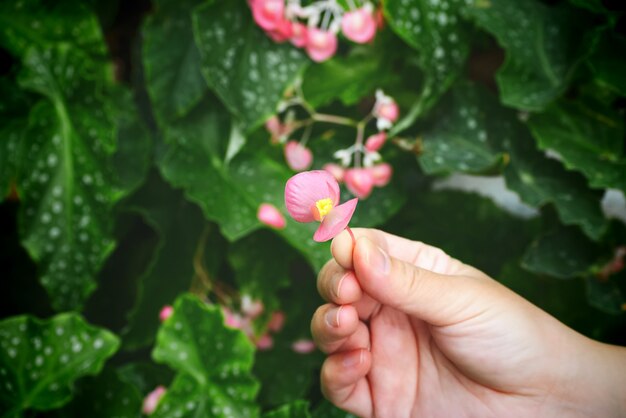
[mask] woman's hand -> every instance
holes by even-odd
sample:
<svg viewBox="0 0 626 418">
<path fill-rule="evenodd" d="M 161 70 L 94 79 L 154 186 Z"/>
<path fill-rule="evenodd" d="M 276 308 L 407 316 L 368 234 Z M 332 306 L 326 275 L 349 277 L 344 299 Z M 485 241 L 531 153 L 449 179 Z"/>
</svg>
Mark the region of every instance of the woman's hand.
<svg viewBox="0 0 626 418">
<path fill-rule="evenodd" d="M 450 257 L 439 249 L 372 229 L 355 229 L 356 246 L 346 232 L 335 238 L 332 247 L 333 259 L 320 271 L 317 288 L 328 302 L 317 310 L 312 321 L 312 334 L 320 349 L 329 354 L 322 368 L 322 390 L 326 397 L 341 408 L 363 417 L 476 417 L 616 416 L 626 413 L 626 356 L 624 349 L 596 343 L 578 334 L 478 270 Z"/>
</svg>

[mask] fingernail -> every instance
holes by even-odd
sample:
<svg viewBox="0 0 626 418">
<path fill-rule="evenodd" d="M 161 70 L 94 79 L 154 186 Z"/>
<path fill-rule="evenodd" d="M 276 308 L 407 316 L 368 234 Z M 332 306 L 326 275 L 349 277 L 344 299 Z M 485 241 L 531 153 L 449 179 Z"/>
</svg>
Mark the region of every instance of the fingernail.
<svg viewBox="0 0 626 418">
<path fill-rule="evenodd" d="M 337 308 L 333 308 L 326 312 L 325 319 L 328 325 L 335 328 L 340 326 L 339 325 L 339 318 L 342 307 L 343 306 L 341 306 Z"/>
<path fill-rule="evenodd" d="M 370 244 L 369 261 L 372 268 L 382 274 L 387 275 L 390 271 L 390 262 L 389 257 L 386 252 L 379 247 L 372 243 Z"/>
<path fill-rule="evenodd" d="M 361 363 L 363 359 L 363 350 L 359 350 L 348 354 L 344 356 L 342 362 L 343 366 L 347 368 L 356 366 L 357 365 Z"/>
<path fill-rule="evenodd" d="M 334 296 L 338 298 L 340 297 L 340 293 L 343 282 L 348 273 L 343 273 L 345 274 L 338 274 L 333 277 L 333 286 L 332 288 L 334 292 Z"/>
</svg>

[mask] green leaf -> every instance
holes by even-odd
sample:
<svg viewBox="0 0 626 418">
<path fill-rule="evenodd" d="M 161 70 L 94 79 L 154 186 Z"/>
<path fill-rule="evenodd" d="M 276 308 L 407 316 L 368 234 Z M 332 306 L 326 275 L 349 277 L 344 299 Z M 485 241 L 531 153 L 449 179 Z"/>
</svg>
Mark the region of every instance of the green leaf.
<svg viewBox="0 0 626 418">
<path fill-rule="evenodd" d="M 515 114 L 499 105 L 489 92 L 476 88 L 466 87 L 458 91 L 457 101 L 461 107 L 457 110 L 460 115 L 464 108 L 469 112 L 470 107 L 476 108 L 479 114 L 489 115 L 484 119 L 487 125 L 485 131 L 489 147 L 496 152 L 508 154 L 509 159 L 503 173 L 506 181 L 507 187 L 518 194 L 523 202 L 535 208 L 548 203 L 553 203 L 563 224 L 580 226 L 589 237 L 598 240 L 608 226 L 600 207 L 601 193 L 589 189 L 585 180 L 580 174 L 569 172 L 558 162 L 545 156 L 535 148 L 533 139 L 525 125 L 520 122 Z M 470 117 L 465 122 L 470 124 Z"/>
<path fill-rule="evenodd" d="M 22 241 L 32 257 L 39 265 L 42 283 L 48 292 L 56 309 L 78 309 L 95 287 L 93 278 L 115 245 L 111 235 L 111 212 L 113 204 L 126 193 L 117 183 L 111 169 L 111 158 L 116 149 L 116 115 L 113 101 L 107 98 L 110 80 L 106 76 L 107 68 L 95 64 L 76 51 L 65 46 L 43 50 L 31 48 L 25 58 L 25 69 L 20 78 L 21 85 L 45 96 L 31 111 L 29 127 L 25 137 L 24 159 L 20 164 L 25 168 L 18 184 L 23 193 L 20 222 Z"/>
<path fill-rule="evenodd" d="M 235 272 L 235 279 L 242 294 L 248 294 L 261 299 L 266 308 L 279 306 L 278 293 L 281 289 L 289 286 L 289 271 L 290 263 L 294 258 L 295 254 L 288 245 L 275 234 L 268 231 L 258 231 L 239 240 L 232 245 L 228 255 L 228 259 Z M 280 262 L 277 261 L 277 254 L 280 254 Z"/>
<path fill-rule="evenodd" d="M 598 79 L 610 86 L 622 96 L 626 96 L 626 77 L 623 76 L 626 74 L 626 62 L 621 57 L 626 49 L 626 37 L 623 36 L 613 31 L 607 30 L 601 35 L 595 48 L 587 62 Z"/>
<path fill-rule="evenodd" d="M 493 167 L 502 160 L 502 154 L 495 150 L 492 144 L 498 139 L 488 137 L 494 133 L 489 131 L 488 121 L 492 116 L 484 107 L 480 107 L 480 93 L 478 89 L 465 85 L 461 85 L 453 90 L 450 99 L 443 106 L 442 115 L 436 118 L 434 123 L 422 133 L 423 150 L 419 157 L 419 163 L 426 174 L 434 174 L 456 172 L 463 172 L 476 173 L 483 172 Z"/>
<path fill-rule="evenodd" d="M 218 222 L 223 233 L 228 239 L 234 240 L 257 228 L 256 209 L 231 179 L 228 170 L 224 167 L 220 141 L 229 136 L 229 118 L 217 103 L 204 101 L 183 119 L 170 125 L 163 136 L 170 145 L 166 148 L 163 156 L 158 163 L 164 177 L 174 186 L 184 188 L 188 197 L 199 205 L 208 219 Z"/>
<path fill-rule="evenodd" d="M 47 320 L 41 320 L 27 316 L 13 317 L 0 322 L 0 373 L 2 384 L 0 384 L 0 410 L 4 411 L 3 417 L 12 417 L 27 409 L 47 410 L 59 407 L 70 400 L 72 383 L 80 377 L 99 373 L 104 363 L 118 348 L 119 342 L 116 336 L 105 330 L 91 326 L 76 314 L 61 314 Z"/>
<path fill-rule="evenodd" d="M 165 0 L 158 0 L 156 4 L 156 12 L 147 18 L 142 30 L 143 35 L 142 54 L 147 88 L 157 120 L 162 124 L 184 115 L 189 111 L 201 100 L 207 89 L 206 83 L 200 71 L 200 54 L 194 40 L 191 17 L 192 9 L 203 2 L 199 0 L 185 0 L 181 1 Z"/>
<path fill-rule="evenodd" d="M 139 362 L 135 363 L 127 363 L 117 369 L 118 375 L 122 381 L 130 384 L 136 388 L 142 396 L 145 396 L 155 389 L 158 385 L 166 386 L 173 379 L 173 374 L 171 370 L 165 366 L 155 364 L 152 362 Z"/>
<path fill-rule="evenodd" d="M 559 154 L 563 163 L 568 169 L 582 172 L 589 181 L 590 186 L 596 188 L 616 188 L 626 192 L 626 160 L 623 153 L 624 123 L 623 117 L 612 109 L 598 102 L 589 100 L 572 102 L 563 100 L 550 106 L 545 112 L 533 115 L 529 120 L 529 125 L 539 147 L 544 150 L 552 150 Z"/>
<path fill-rule="evenodd" d="M 125 207 L 142 215 L 146 223 L 159 234 L 159 243 L 150 266 L 141 279 L 137 301 L 129 317 L 129 322 L 123 333 L 124 346 L 130 348 L 139 348 L 151 343 L 159 326 L 159 313 L 163 306 L 170 305 L 179 294 L 189 288 L 194 272 L 193 261 L 197 246 L 205 226 L 205 222 L 200 211 L 193 205 L 185 200 L 180 192 L 174 191 L 157 176 L 151 176 L 145 185 L 125 203 Z"/>
<path fill-rule="evenodd" d="M 506 0 L 477 0 L 468 7 L 468 13 L 476 22 L 480 26 L 495 36 L 500 44 L 506 51 L 506 60 L 496 76 L 502 102 L 506 105 L 522 109 L 536 111 L 544 108 L 564 92 L 576 67 L 588 52 L 590 44 L 587 40 L 585 28 L 588 24 L 586 17 L 564 6 L 551 7 L 535 0 L 510 1 Z"/>
<path fill-rule="evenodd" d="M 346 106 L 354 105 L 363 97 L 367 95 L 373 96 L 375 90 L 383 84 L 385 76 L 391 69 L 391 61 L 385 58 L 384 51 L 376 51 L 372 53 L 362 50 L 354 50 L 348 57 L 338 56 L 319 64 L 309 66 L 303 76 L 302 88 L 304 96 L 309 104 L 316 108 L 329 104 L 337 98 Z"/>
<path fill-rule="evenodd" d="M 179 373 L 161 401 L 154 417 L 162 417 L 179 416 L 184 417 L 207 416 L 214 417 L 241 416 L 252 417 L 259 415 L 253 400 L 258 390 L 258 384 L 250 373 L 252 367 L 254 349 L 247 338 L 242 332 L 226 327 L 220 308 L 214 305 L 208 305 L 191 296 L 181 296 L 174 305 L 174 313 L 163 325 L 159 331 L 153 357 L 157 362 L 166 363 Z"/>
<path fill-rule="evenodd" d="M 541 154 L 534 146 L 532 137 L 525 126 L 512 119 L 493 121 L 501 126 L 500 135 L 503 142 L 503 150 L 509 151 L 510 163 L 505 167 L 504 174 L 507 186 L 518 194 L 523 202 L 535 207 L 539 207 L 547 203 L 552 203 L 555 207 L 562 222 L 567 225 L 579 225 L 587 236 L 595 240 L 599 239 L 607 229 L 608 223 L 601 210 L 600 205 L 602 193 L 590 190 L 585 179 L 579 174 L 566 171 L 560 163 Z"/>
<path fill-rule="evenodd" d="M 312 379 L 316 372 L 321 366 L 322 361 L 320 353 L 299 354 L 292 350 L 285 334 L 279 334 L 274 337 L 275 346 L 269 351 L 258 351 L 255 364 L 254 374 L 259 377 L 264 384 L 261 388 L 259 399 L 265 405 L 275 406 L 294 401 L 307 396 L 311 390 Z M 291 316 L 287 318 L 291 320 Z"/>
<path fill-rule="evenodd" d="M 100 375 L 94 378 L 85 378 L 78 383 L 73 400 L 60 410 L 54 412 L 50 416 L 61 418 L 70 418 L 82 416 L 93 418 L 139 418 L 141 414 L 142 398 L 138 390 L 131 384 L 120 379 L 119 374 L 113 370 L 105 369 Z"/>
<path fill-rule="evenodd" d="M 284 207 L 284 185 L 292 173 L 288 168 L 271 160 L 260 153 L 253 155 L 245 153 L 239 154 L 226 168 L 222 161 L 219 140 L 228 134 L 228 117 L 213 103 L 204 102 L 180 122 L 172 124 L 165 134 L 166 138 L 170 144 L 159 162 L 159 166 L 164 177 L 174 186 L 184 188 L 186 195 L 201 207 L 207 219 L 217 222 L 223 235 L 232 242 L 262 226 L 256 216 L 259 205 L 264 202 L 272 203 L 286 214 Z M 312 237 L 315 228 L 314 224 L 301 224 L 288 220 L 288 227 L 280 232 L 319 269 L 328 259 L 328 251 L 324 246 L 302 237 Z"/>
<path fill-rule="evenodd" d="M 43 0 L 24 0 L 20 1 L 5 1 L 0 3 L 0 44 L 17 56 L 24 56 L 29 46 L 48 47 L 70 42 L 92 57 L 105 58 L 106 50 L 97 16 L 91 12 L 80 2 L 65 0 L 50 2 Z"/>
<path fill-rule="evenodd" d="M 193 15 L 195 37 L 202 60 L 202 73 L 206 80 L 234 115 L 238 118 L 248 131 L 251 131 L 276 111 L 276 107 L 288 85 L 293 82 L 307 61 L 303 54 L 291 45 L 274 43 L 253 23 L 247 3 L 242 1 L 230 1 L 204 5 L 196 9 Z"/>
<path fill-rule="evenodd" d="M 604 13 L 607 11 L 603 4 L 602 0 L 571 0 L 569 2 L 578 7 L 583 8 L 596 13 Z"/>
<path fill-rule="evenodd" d="M 522 266 L 528 270 L 540 274 L 545 274 L 564 279 L 580 277 L 590 273 L 606 253 L 603 248 L 592 242 L 576 228 L 562 226 L 541 236 L 533 242 L 526 252 L 522 261 Z"/>
<path fill-rule="evenodd" d="M 309 418 L 311 417 L 308 406 L 308 402 L 303 400 L 298 400 L 263 414 L 262 418 Z"/>
<path fill-rule="evenodd" d="M 392 136 L 407 128 L 426 110 L 432 106 L 451 85 L 463 70 L 470 48 L 470 35 L 465 23 L 459 17 L 461 12 L 465 5 L 462 0 L 455 0 L 443 2 L 424 0 L 389 0 L 384 2 L 384 12 L 391 27 L 402 39 L 419 52 L 419 63 L 425 74 L 425 78 L 420 97 L 408 113 L 396 125 L 391 132 Z"/>
<path fill-rule="evenodd" d="M 0 202 L 4 200 L 10 192 L 10 189 L 17 179 L 19 168 L 19 164 L 22 157 L 23 141 L 23 135 L 26 130 L 28 121 L 28 112 L 31 105 L 32 99 L 16 86 L 14 82 L 8 78 L 4 77 L 0 77 Z"/>
<path fill-rule="evenodd" d="M 601 280 L 592 276 L 588 276 L 585 281 L 587 297 L 589 304 L 603 312 L 614 315 L 619 315 L 624 313 L 626 306 L 626 299 L 614 280 Z"/>
</svg>

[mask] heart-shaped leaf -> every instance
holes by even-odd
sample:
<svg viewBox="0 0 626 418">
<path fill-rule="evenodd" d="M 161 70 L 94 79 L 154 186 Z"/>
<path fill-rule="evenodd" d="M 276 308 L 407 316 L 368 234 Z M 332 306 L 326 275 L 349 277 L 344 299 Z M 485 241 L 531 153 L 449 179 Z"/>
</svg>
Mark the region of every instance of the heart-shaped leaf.
<svg viewBox="0 0 626 418">
<path fill-rule="evenodd" d="M 69 401 L 71 396 L 71 387 L 74 381 L 83 375 L 93 375 L 99 373 L 104 363 L 118 348 L 119 342 L 116 336 L 105 330 L 90 326 L 78 314 L 61 314 L 47 320 L 41 320 L 27 316 L 13 317 L 0 322 L 0 401 L 0 408 L 3 412 L 3 417 L 13 417 L 28 409 L 45 410 L 59 407 Z"/>
</svg>

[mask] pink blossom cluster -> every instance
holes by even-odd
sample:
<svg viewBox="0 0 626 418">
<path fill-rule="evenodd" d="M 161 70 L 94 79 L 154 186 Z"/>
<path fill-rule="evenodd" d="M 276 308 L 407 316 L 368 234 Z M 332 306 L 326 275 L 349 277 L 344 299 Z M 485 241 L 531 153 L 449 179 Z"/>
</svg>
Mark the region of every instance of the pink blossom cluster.
<svg viewBox="0 0 626 418">
<path fill-rule="evenodd" d="M 369 136 L 362 145 L 357 138 L 357 143 L 345 149 L 339 150 L 334 154 L 341 164 L 329 163 L 322 168 L 332 174 L 338 182 L 343 182 L 353 195 L 362 199 L 367 198 L 375 187 L 384 187 L 390 182 L 393 172 L 392 167 L 386 163 L 380 163 L 381 156 L 378 152 L 386 143 L 388 136 L 386 130 L 392 127 L 399 117 L 400 113 L 396 101 L 381 90 L 377 90 L 375 103 L 368 118 L 375 118 L 378 132 Z M 287 165 L 295 171 L 300 172 L 308 170 L 313 164 L 313 152 L 303 142 L 288 139 L 296 124 L 293 118 L 287 117 L 283 123 L 278 116 L 274 115 L 266 123 L 266 128 L 270 134 L 272 143 L 284 143 L 284 154 Z M 263 213 L 260 208 L 258 216 L 262 222 L 275 228 L 283 228 L 285 223 L 281 213 L 277 209 L 263 206 Z M 353 164 L 353 158 L 355 153 L 359 153 L 359 162 Z"/>
<path fill-rule="evenodd" d="M 353 6 L 349 10 L 345 10 L 334 0 L 320 0 L 303 7 L 298 0 L 264 0 L 248 0 L 255 23 L 265 31 L 270 38 L 276 42 L 290 41 L 293 45 L 299 48 L 304 48 L 311 59 L 316 62 L 322 62 L 332 57 L 337 52 L 339 30 L 349 40 L 358 43 L 368 43 L 374 39 L 377 29 L 382 26 L 382 15 L 380 10 L 375 11 L 372 3 L 366 1 L 360 7 L 356 7 L 352 1 L 348 2 Z"/>
</svg>

